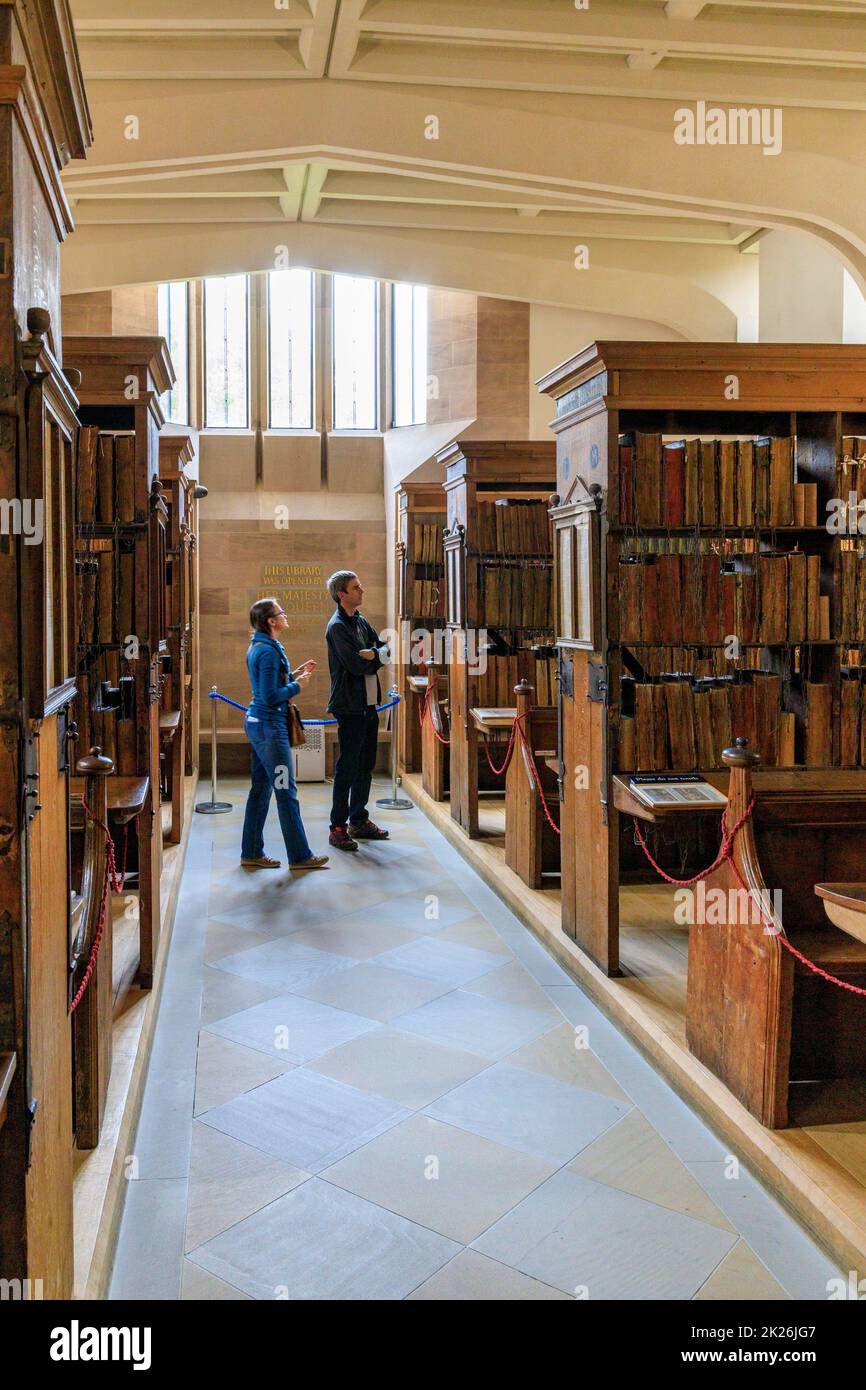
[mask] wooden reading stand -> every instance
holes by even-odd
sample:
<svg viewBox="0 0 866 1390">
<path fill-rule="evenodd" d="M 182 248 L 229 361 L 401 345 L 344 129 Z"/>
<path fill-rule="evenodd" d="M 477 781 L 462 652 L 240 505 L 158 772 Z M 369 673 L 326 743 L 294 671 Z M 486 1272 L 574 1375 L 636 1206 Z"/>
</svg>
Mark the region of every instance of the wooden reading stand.
<svg viewBox="0 0 866 1390">
<path fill-rule="evenodd" d="M 721 756 L 730 770 L 728 822 L 733 827 L 755 796 L 755 808 L 736 836 L 732 858 L 745 887 L 767 908 L 768 890 L 783 890 L 782 919 L 770 912 L 775 931 L 767 929 L 766 914 L 742 908 L 728 926 L 698 919 L 689 928 L 687 1042 L 694 1055 L 722 1080 L 747 1109 L 770 1129 L 786 1127 L 790 1112 L 808 1104 L 810 1122 L 850 1119 L 852 1101 L 859 1118 L 866 1118 L 866 1000 L 816 975 L 785 948 L 785 938 L 813 963 L 846 982 L 866 989 L 866 945 L 826 921 L 817 892 L 829 899 L 828 883 L 816 888 L 819 880 L 848 880 L 863 874 L 866 857 L 866 771 L 775 772 L 764 782 L 752 775 L 758 758 L 741 739 Z M 730 862 L 724 860 L 705 881 L 707 892 L 720 888 L 727 894 L 742 888 Z"/>
<path fill-rule="evenodd" d="M 557 778 L 548 765 L 556 746 L 558 713 L 556 707 L 532 707 L 533 686 L 525 679 L 514 688 L 517 701 L 516 714 L 520 719 L 526 743 L 517 735 L 506 778 L 506 816 L 505 861 L 530 888 L 541 888 L 543 874 L 560 872 L 560 839 L 547 820 L 530 759 L 530 751 L 552 819 L 557 820 L 559 805 Z"/>
</svg>

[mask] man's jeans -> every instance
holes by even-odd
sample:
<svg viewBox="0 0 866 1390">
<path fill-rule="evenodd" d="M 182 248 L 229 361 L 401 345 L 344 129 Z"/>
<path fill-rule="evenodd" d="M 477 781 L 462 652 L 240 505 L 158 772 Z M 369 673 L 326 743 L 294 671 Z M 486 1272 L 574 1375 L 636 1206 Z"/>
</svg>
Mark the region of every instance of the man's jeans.
<svg viewBox="0 0 866 1390">
<path fill-rule="evenodd" d="M 377 711 L 370 706 L 366 712 L 335 712 L 338 725 L 339 754 L 334 773 L 333 798 L 331 817 L 331 828 L 348 824 L 359 826 L 369 818 L 367 806 L 376 759 L 379 723 Z"/>
<path fill-rule="evenodd" d="M 264 853 L 263 831 L 273 790 L 276 796 L 279 818 L 289 862 L 300 863 L 312 855 L 304 829 L 294 775 L 293 757 L 285 718 L 258 721 L 247 715 L 243 727 L 252 746 L 251 764 L 252 782 L 246 806 L 241 852 L 243 858 L 261 858 Z"/>
</svg>

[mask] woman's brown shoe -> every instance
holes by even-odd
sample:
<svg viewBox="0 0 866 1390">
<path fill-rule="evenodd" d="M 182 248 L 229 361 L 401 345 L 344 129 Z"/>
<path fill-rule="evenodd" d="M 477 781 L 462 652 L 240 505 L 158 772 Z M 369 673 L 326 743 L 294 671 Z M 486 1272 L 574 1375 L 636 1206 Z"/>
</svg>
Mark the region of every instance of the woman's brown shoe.
<svg viewBox="0 0 866 1390">
<path fill-rule="evenodd" d="M 254 869 L 277 868 L 281 868 L 281 861 L 266 856 L 262 856 L 258 858 L 242 858 L 240 862 L 242 867 Z"/>
<path fill-rule="evenodd" d="M 325 855 L 312 855 L 308 859 L 289 865 L 292 871 L 325 869 L 327 867 L 329 857 Z"/>
</svg>

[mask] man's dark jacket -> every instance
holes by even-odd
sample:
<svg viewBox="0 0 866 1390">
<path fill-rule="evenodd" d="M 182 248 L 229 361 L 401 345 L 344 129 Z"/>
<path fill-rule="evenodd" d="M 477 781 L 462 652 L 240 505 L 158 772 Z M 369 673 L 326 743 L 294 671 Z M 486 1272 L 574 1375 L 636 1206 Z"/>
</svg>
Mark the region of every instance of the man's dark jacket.
<svg viewBox="0 0 866 1390">
<path fill-rule="evenodd" d="M 364 712 L 368 705 L 365 676 L 377 672 L 383 664 L 377 650 L 374 659 L 368 660 L 358 654 L 363 649 L 376 649 L 380 644 L 380 639 L 374 628 L 359 611 L 350 617 L 339 604 L 328 624 L 326 632 L 331 688 L 327 709 L 331 713 Z M 380 691 L 377 677 L 376 684 L 376 704 L 380 703 Z"/>
</svg>

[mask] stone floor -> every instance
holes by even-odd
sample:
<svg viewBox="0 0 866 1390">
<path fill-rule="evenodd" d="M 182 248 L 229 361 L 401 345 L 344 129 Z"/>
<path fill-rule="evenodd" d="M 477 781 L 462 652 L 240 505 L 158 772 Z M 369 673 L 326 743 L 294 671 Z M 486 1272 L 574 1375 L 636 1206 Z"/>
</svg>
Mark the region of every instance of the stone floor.
<svg viewBox="0 0 866 1390">
<path fill-rule="evenodd" d="M 417 810 L 378 813 L 394 840 L 333 858 L 328 872 L 292 877 L 285 871 L 246 873 L 237 864 L 245 784 L 226 781 L 220 793 L 235 804 L 230 814 L 194 818 L 179 906 L 112 1279 L 112 1299 L 823 1299 L 836 1267 L 673 1092 Z M 329 787 L 300 789 L 313 850 L 325 848 Z M 277 817 L 271 814 L 265 847 L 281 855 Z"/>
</svg>

